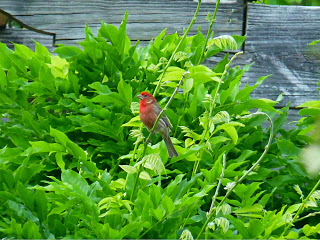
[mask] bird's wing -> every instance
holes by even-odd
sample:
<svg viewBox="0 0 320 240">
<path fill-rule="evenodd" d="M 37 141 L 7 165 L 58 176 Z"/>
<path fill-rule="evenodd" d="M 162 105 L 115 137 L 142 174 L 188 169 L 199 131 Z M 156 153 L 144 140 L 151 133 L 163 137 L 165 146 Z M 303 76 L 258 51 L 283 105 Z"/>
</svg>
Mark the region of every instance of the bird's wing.
<svg viewBox="0 0 320 240">
<path fill-rule="evenodd" d="M 163 114 L 161 119 L 164 121 L 168 128 L 172 129 L 172 126 L 169 120 L 166 116 L 167 115 Z M 157 113 L 158 116 L 162 110 L 160 106 L 156 103 L 155 105 L 154 103 L 154 108 L 156 113 Z"/>
</svg>

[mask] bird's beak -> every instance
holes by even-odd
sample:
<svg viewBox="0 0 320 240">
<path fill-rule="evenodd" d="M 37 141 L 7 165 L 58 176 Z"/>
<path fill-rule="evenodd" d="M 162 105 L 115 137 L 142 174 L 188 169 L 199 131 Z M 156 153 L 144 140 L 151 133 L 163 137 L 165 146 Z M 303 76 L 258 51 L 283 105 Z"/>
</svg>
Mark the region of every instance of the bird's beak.
<svg viewBox="0 0 320 240">
<path fill-rule="evenodd" d="M 138 97 L 136 98 L 139 98 L 141 101 L 142 99 L 143 98 L 141 94 L 140 94 L 136 96 Z"/>
</svg>

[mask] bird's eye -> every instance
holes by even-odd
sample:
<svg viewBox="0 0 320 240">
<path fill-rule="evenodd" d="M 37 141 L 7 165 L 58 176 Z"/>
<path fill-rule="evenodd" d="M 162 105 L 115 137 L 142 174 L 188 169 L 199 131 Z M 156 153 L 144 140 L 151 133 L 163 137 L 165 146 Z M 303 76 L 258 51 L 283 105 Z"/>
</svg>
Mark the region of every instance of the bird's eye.
<svg viewBox="0 0 320 240">
<path fill-rule="evenodd" d="M 146 96 L 148 95 L 143 95 L 144 98 L 148 97 Z"/>
</svg>

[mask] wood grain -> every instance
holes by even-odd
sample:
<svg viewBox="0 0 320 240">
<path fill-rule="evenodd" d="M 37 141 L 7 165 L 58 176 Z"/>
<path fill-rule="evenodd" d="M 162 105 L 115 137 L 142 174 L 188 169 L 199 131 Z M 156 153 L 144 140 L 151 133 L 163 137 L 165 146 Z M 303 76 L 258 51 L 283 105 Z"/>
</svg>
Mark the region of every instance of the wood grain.
<svg viewBox="0 0 320 240">
<path fill-rule="evenodd" d="M 290 100 L 291 106 L 295 107 L 307 101 L 319 99 L 318 86 L 320 76 L 319 71 L 319 55 L 315 55 L 316 51 L 320 51 L 320 46 L 309 46 L 309 43 L 320 38 L 320 7 L 288 6 L 272 6 L 256 4 L 249 4 L 248 8 L 247 31 L 247 36 L 245 44 L 245 54 L 238 59 L 237 63 L 250 63 L 255 62 L 250 71 L 244 77 L 243 81 L 253 84 L 261 76 L 272 74 L 255 92 L 255 97 L 264 97 L 276 99 L 279 94 L 284 93 L 284 98 L 280 106 L 285 106 Z"/>
<path fill-rule="evenodd" d="M 118 26 L 122 20 L 126 9 L 129 14 L 127 29 L 128 36 L 134 41 L 139 40 L 149 41 L 154 38 L 165 28 L 167 28 L 167 34 L 171 34 L 175 32 L 182 34 L 184 29 L 188 26 L 194 14 L 197 4 L 191 0 L 130 0 L 106 1 L 102 0 L 86 1 L 82 0 L 66 1 L 62 0 L 48 1 L 36 0 L 32 1 L 16 0 L 1 0 L 0 4 L 0 8 L 8 12 L 24 23 L 42 30 L 56 33 L 56 42 L 62 44 L 73 45 L 76 41 L 84 38 L 84 27 L 86 23 L 96 33 L 100 26 L 100 20 Z M 218 13 L 216 23 L 213 30 L 219 35 L 223 34 L 242 35 L 243 15 L 243 3 L 233 3 L 231 4 L 221 4 Z M 213 13 L 216 4 L 208 3 L 203 3 L 198 15 L 197 22 L 190 31 L 190 35 L 195 34 L 199 26 L 202 26 L 202 30 L 205 34 L 208 28 L 208 23 L 205 19 L 208 12 Z"/>
<path fill-rule="evenodd" d="M 9 48 L 13 49 L 14 47 L 14 43 L 23 45 L 28 46 L 31 50 L 35 51 L 35 42 L 33 41 L 36 41 L 43 45 L 47 47 L 49 51 L 53 51 L 54 47 L 52 46 L 53 40 L 52 36 L 35 32 L 25 29 L 12 29 L 8 29 L 0 30 L 0 42 L 5 43 Z"/>
</svg>

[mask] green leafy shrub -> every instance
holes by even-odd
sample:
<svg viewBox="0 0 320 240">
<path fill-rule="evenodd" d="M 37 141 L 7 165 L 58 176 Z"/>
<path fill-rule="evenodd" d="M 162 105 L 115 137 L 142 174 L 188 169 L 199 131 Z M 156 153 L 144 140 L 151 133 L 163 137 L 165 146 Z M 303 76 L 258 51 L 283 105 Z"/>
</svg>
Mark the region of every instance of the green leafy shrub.
<svg viewBox="0 0 320 240">
<path fill-rule="evenodd" d="M 228 54 L 212 69 L 198 63 L 226 49 L 239 49 L 245 37 L 231 36 L 212 37 L 204 49 L 205 38 L 200 31 L 194 36 L 182 37 L 177 34 L 165 35 L 165 30 L 144 48 L 137 43 L 133 45 L 126 34 L 127 13 L 119 28 L 102 22 L 97 36 L 93 35 L 89 27 L 85 27 L 86 39 L 78 44 L 82 47 L 59 46 L 53 54 L 36 42 L 35 52 L 24 46 L 16 44 L 14 52 L 0 43 L 0 93 L 1 113 L 5 120 L 0 122 L 0 238 L 182 238 L 187 239 L 198 236 L 203 238 L 278 238 L 319 237 L 320 225 L 315 221 L 318 212 L 319 191 L 312 190 L 312 196 L 305 198 L 315 184 L 315 180 L 308 177 L 298 159 L 300 152 L 312 139 L 306 134 L 310 128 L 309 119 L 303 119 L 297 128 L 287 131 L 281 128 L 286 122 L 289 106 L 277 111 L 273 106 L 282 99 L 252 99 L 249 94 L 268 77 L 260 77 L 255 85 L 240 87 L 242 76 L 251 66 L 229 68 Z M 159 85 L 158 103 L 163 107 L 187 69 L 189 73 L 166 113 L 174 127 L 171 135 L 180 156 L 169 159 L 164 144 L 158 136 L 153 137 L 144 154 L 144 142 L 147 131 L 143 129 L 138 116 L 138 100 L 135 96 L 142 91 L 152 91 Z M 251 173 L 246 171 L 261 157 L 267 144 L 270 148 L 263 161 Z M 268 118 L 263 114 L 249 115 L 257 109 L 273 119 L 273 129 L 263 127 Z M 294 215 L 298 212 L 301 206 L 305 207 L 301 217 L 296 219 L 295 226 L 290 225 Z M 247 176 L 241 183 L 237 181 L 247 172 Z M 216 188 L 220 181 L 223 187 Z M 288 225 L 291 231 L 284 231 Z"/>
</svg>

